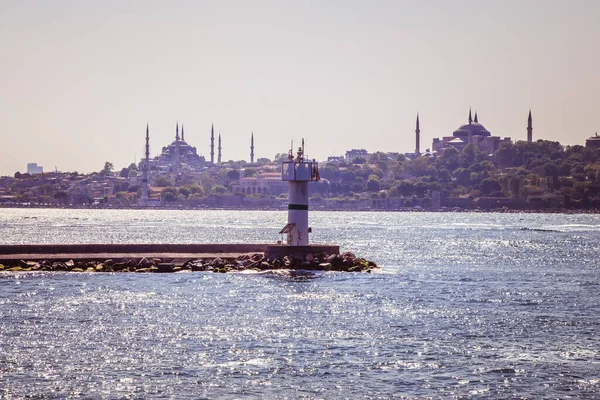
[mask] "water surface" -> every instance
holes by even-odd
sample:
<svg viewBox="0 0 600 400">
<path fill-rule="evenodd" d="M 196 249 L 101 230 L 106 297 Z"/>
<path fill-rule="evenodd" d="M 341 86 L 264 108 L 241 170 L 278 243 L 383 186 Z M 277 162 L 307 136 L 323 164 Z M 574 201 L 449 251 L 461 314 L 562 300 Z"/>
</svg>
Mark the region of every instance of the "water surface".
<svg viewBox="0 0 600 400">
<path fill-rule="evenodd" d="M 600 215 L 525 214 L 312 212 L 313 242 L 336 243 L 383 266 L 381 273 L 259 273 L 229 274 L 195 273 L 164 274 L 0 273 L 0 397 L 81 398 L 406 398 L 596 398 L 600 396 L 599 277 Z M 0 209 L 0 243 L 211 243 L 274 242 L 287 217 L 284 212 L 249 211 L 67 210 Z"/>
</svg>

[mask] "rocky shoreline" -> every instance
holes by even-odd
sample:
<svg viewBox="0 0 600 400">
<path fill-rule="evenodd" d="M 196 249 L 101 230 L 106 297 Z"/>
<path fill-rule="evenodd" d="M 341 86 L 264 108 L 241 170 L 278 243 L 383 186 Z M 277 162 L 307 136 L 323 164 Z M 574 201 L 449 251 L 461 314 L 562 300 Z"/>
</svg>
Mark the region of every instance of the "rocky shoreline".
<svg viewBox="0 0 600 400">
<path fill-rule="evenodd" d="M 292 270 L 332 271 L 351 272 L 371 272 L 379 267 L 373 262 L 357 257 L 352 252 L 346 252 L 341 254 L 308 254 L 302 259 L 287 256 L 270 259 L 259 253 L 241 255 L 235 258 L 211 258 L 183 260 L 179 259 L 141 258 L 128 258 L 116 260 L 112 259 L 102 260 L 52 261 L 48 260 L 34 261 L 20 260 L 16 262 L 6 262 L 0 265 L 0 271 L 9 271 L 14 272 L 31 271 L 120 273 L 128 272 L 139 273 L 172 273 L 184 271 L 197 271 L 222 273 L 233 272 L 279 270 L 285 269 Z"/>
</svg>

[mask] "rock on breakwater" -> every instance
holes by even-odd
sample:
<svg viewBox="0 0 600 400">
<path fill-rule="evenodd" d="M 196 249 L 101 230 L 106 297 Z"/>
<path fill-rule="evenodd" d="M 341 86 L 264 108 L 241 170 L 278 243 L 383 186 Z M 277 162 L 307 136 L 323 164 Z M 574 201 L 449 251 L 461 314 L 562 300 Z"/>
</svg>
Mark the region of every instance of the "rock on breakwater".
<svg viewBox="0 0 600 400">
<path fill-rule="evenodd" d="M 346 252 L 342 254 L 310 253 L 302 257 L 291 255 L 280 257 L 268 257 L 262 253 L 253 253 L 243 254 L 236 257 L 212 257 L 184 259 L 162 258 L 127 258 L 99 260 L 94 258 L 63 261 L 59 260 L 20 260 L 16 261 L 6 260 L 0 266 L 0 271 L 56 271 L 85 272 L 107 272 L 120 273 L 124 272 L 145 273 L 171 273 L 185 271 L 200 271 L 224 273 L 228 272 L 257 271 L 284 269 L 357 272 L 370 272 L 374 269 L 380 268 L 373 262 L 357 257 L 352 252 Z"/>
</svg>

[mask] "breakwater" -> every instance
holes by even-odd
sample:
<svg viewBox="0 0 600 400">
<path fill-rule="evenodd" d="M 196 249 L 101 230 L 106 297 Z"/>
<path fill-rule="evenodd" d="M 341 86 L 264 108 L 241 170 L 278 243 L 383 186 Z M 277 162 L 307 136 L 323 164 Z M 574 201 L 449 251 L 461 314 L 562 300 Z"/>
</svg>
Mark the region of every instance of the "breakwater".
<svg viewBox="0 0 600 400">
<path fill-rule="evenodd" d="M 355 272 L 370 271 L 378 267 L 374 262 L 359 258 L 349 251 L 340 255 L 339 246 L 315 245 L 294 247 L 278 245 L 256 244 L 75 244 L 73 245 L 0 245 L 0 270 L 13 271 L 127 272 L 148 273 L 161 273 L 187 271 L 230 272 L 250 270 L 260 271 L 278 269 L 294 269 Z"/>
</svg>

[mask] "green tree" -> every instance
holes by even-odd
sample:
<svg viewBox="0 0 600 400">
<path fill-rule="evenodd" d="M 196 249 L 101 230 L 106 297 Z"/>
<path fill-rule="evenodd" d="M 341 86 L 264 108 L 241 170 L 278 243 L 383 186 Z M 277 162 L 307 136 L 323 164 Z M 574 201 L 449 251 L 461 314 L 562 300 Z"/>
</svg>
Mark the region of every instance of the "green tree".
<svg viewBox="0 0 600 400">
<path fill-rule="evenodd" d="M 372 176 L 367 182 L 367 190 L 371 192 L 375 192 L 380 190 L 380 184 L 378 179 L 374 179 Z"/>
<path fill-rule="evenodd" d="M 258 158 L 256 162 L 257 164 L 262 166 L 263 165 L 267 165 L 271 163 L 271 160 L 267 158 Z"/>
<path fill-rule="evenodd" d="M 154 185 L 158 187 L 168 187 L 173 186 L 173 182 L 170 177 L 163 175 L 162 176 L 158 176 L 155 180 Z"/>
<path fill-rule="evenodd" d="M 240 175 L 239 170 L 229 170 L 227 173 L 227 179 L 230 181 L 237 181 L 240 179 Z"/>
<path fill-rule="evenodd" d="M 335 180 L 339 180 L 339 168 L 333 165 L 329 164 L 319 168 L 320 177 L 331 181 Z"/>
<path fill-rule="evenodd" d="M 170 202 L 175 201 L 178 199 L 178 189 L 174 187 L 170 186 L 171 187 L 166 187 L 161 190 L 161 198 L 162 200 Z"/>
<path fill-rule="evenodd" d="M 212 188 L 214 184 L 214 183 L 210 175 L 206 174 L 202 174 L 200 180 L 201 178 L 201 184 L 204 189 L 205 193 L 211 193 Z"/>
<path fill-rule="evenodd" d="M 421 198 L 425 197 L 426 193 L 427 193 L 428 187 L 427 183 L 423 182 L 418 182 L 415 186 L 415 193 L 417 196 L 417 197 Z"/>
<path fill-rule="evenodd" d="M 179 194 L 183 196 L 184 198 L 188 198 L 188 197 L 191 193 L 189 186 L 182 186 L 178 188 L 178 190 Z"/>
<path fill-rule="evenodd" d="M 351 171 L 345 170 L 346 171 L 342 171 L 340 175 L 340 179 L 342 183 L 351 183 L 355 182 L 356 178 L 356 174 L 355 173 Z"/>
<path fill-rule="evenodd" d="M 439 157 L 439 162 L 449 170 L 454 170 L 459 167 L 460 162 L 459 155 L 460 157 L 460 152 L 457 148 L 453 147 L 449 147 L 444 149 L 443 149 Z"/>
<path fill-rule="evenodd" d="M 371 154 L 369 158 L 369 162 L 373 164 L 375 164 L 378 162 L 382 161 L 386 162 L 388 158 L 386 154 L 382 152 L 376 152 L 372 154 Z"/>
<path fill-rule="evenodd" d="M 518 151 L 512 143 L 503 142 L 498 149 L 495 154 L 495 159 L 499 166 L 504 167 L 518 166 L 521 164 L 518 158 Z"/>
<path fill-rule="evenodd" d="M 487 178 L 483 180 L 482 179 L 480 186 L 480 190 L 484 195 L 489 196 L 495 195 L 496 193 L 501 191 L 501 186 L 499 182 L 495 179 L 491 178 Z"/>
<path fill-rule="evenodd" d="M 427 168 L 429 164 L 428 157 L 422 156 L 411 160 L 407 160 L 404 164 L 405 171 L 412 176 L 417 177 L 423 176 L 427 174 Z"/>
<path fill-rule="evenodd" d="M 398 192 L 401 196 L 406 197 L 413 195 L 414 191 L 414 183 L 408 180 L 402 180 L 404 181 L 400 181 L 398 185 L 397 184 Z"/>
<path fill-rule="evenodd" d="M 106 161 L 104 164 L 104 168 L 99 172 L 104 175 L 108 174 L 113 171 L 114 167 L 113 163 Z"/>
<path fill-rule="evenodd" d="M 216 185 L 212 187 L 212 189 L 211 193 L 214 195 L 223 195 L 227 193 L 227 188 L 221 185 Z"/>
<path fill-rule="evenodd" d="M 521 196 L 521 191 L 522 181 L 520 177 L 516 175 L 509 179 L 509 185 L 511 196 L 511 197 L 516 198 L 520 198 Z"/>
<path fill-rule="evenodd" d="M 190 192 L 193 194 L 197 194 L 201 197 L 205 196 L 205 192 L 204 188 L 196 183 L 192 183 L 194 184 L 189 185 Z"/>
<path fill-rule="evenodd" d="M 67 204 L 68 194 L 66 191 L 62 190 L 58 190 L 54 195 L 55 198 L 62 204 Z"/>
<path fill-rule="evenodd" d="M 287 152 L 285 153 L 279 153 L 275 154 L 273 161 L 274 163 L 279 164 L 283 162 L 288 160 L 288 154 Z"/>
</svg>

